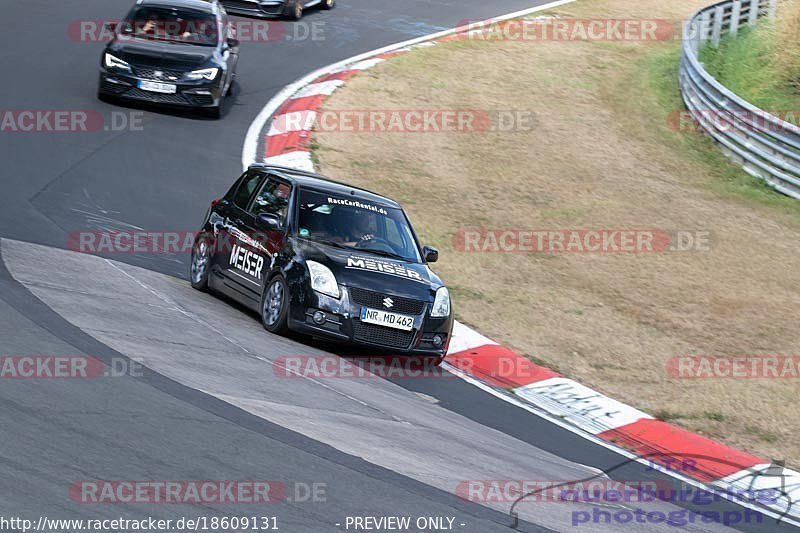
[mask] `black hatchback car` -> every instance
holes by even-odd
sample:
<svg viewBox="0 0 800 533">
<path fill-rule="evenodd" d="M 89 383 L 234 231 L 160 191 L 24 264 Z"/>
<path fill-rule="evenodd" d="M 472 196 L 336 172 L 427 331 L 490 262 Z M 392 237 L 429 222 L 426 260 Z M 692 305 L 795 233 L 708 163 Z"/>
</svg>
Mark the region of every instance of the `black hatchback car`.
<svg viewBox="0 0 800 533">
<path fill-rule="evenodd" d="M 288 17 L 296 20 L 301 18 L 305 9 L 310 7 L 317 6 L 323 9 L 329 10 L 335 7 L 335 0 L 220 0 L 229 12 L 234 13 L 258 17 Z"/>
<path fill-rule="evenodd" d="M 309 173 L 275 166 L 253 165 L 240 177 L 224 197 L 213 202 L 192 251 L 190 279 L 195 289 L 217 291 L 260 313 L 265 329 L 279 334 L 292 330 L 318 337 L 375 347 L 396 353 L 420 355 L 441 361 L 446 353 L 454 324 L 449 292 L 437 275 L 427 266 L 439 258 L 436 248 L 421 247 L 402 207 L 390 199 Z"/>
<path fill-rule="evenodd" d="M 115 36 L 102 54 L 98 95 L 102 98 L 114 97 L 152 103 L 205 109 L 211 116 L 219 117 L 223 100 L 232 87 L 239 55 L 239 45 L 234 28 L 223 7 L 215 0 L 139 0 L 121 23 L 109 25 Z"/>
</svg>

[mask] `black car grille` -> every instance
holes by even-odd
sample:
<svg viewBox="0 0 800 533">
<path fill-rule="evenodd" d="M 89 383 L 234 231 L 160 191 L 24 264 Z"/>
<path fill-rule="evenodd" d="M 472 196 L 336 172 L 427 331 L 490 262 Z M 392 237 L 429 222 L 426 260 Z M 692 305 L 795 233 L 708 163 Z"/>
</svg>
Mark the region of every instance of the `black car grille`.
<svg viewBox="0 0 800 533">
<path fill-rule="evenodd" d="M 353 321 L 353 335 L 355 340 L 359 341 L 391 348 L 404 349 L 408 349 L 414 337 L 414 331 L 404 331 L 376 325 L 363 323 L 359 321 Z"/>
<path fill-rule="evenodd" d="M 381 309 L 403 314 L 417 315 L 421 314 L 425 306 L 425 302 L 418 300 L 396 296 L 389 295 L 364 289 L 352 287 L 350 291 L 351 298 L 355 303 L 372 308 Z M 390 307 L 385 306 L 383 302 L 386 298 L 390 298 L 394 304 Z"/>
<path fill-rule="evenodd" d="M 248 2 L 240 0 L 223 0 L 223 4 L 225 8 L 234 11 L 243 11 L 255 13 L 260 13 L 270 15 L 278 15 L 282 14 L 284 6 L 282 5 L 260 6 L 254 2 Z"/>
<path fill-rule="evenodd" d="M 104 80 L 101 83 L 100 89 L 102 93 L 111 94 L 120 94 L 130 88 L 130 86 L 123 84 L 112 83 Z"/>
<path fill-rule="evenodd" d="M 167 82 L 174 82 L 179 80 L 183 77 L 183 73 L 175 71 L 162 70 L 160 69 L 145 67 L 141 67 L 135 66 L 134 69 L 136 77 L 152 80 Z M 162 73 L 161 76 L 155 76 L 157 71 Z"/>
<path fill-rule="evenodd" d="M 214 100 L 213 96 L 209 95 L 196 94 L 190 93 L 186 93 L 186 97 L 193 105 L 200 106 L 209 106 L 213 104 Z"/>
<path fill-rule="evenodd" d="M 180 105 L 188 105 L 193 104 L 187 98 L 180 94 L 168 94 L 145 91 L 138 88 L 131 88 L 128 92 L 123 95 L 126 97 L 151 102 L 158 103 Z"/>
</svg>

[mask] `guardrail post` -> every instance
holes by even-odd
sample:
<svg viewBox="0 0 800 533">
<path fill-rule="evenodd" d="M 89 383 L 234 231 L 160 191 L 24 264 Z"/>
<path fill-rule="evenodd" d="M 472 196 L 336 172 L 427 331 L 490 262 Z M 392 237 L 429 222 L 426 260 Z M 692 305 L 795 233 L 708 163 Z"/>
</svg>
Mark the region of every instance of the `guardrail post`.
<svg viewBox="0 0 800 533">
<path fill-rule="evenodd" d="M 750 9 L 749 13 L 748 22 L 749 26 L 752 27 L 756 25 L 758 19 L 760 4 L 760 0 L 750 0 Z"/>
<path fill-rule="evenodd" d="M 717 6 L 714 11 L 714 17 L 712 35 L 712 42 L 714 47 L 718 47 L 720 43 L 723 22 L 724 12 L 724 8 L 721 6 Z"/>
<path fill-rule="evenodd" d="M 778 8 L 778 0 L 771 0 L 769 1 L 768 10 L 768 14 L 769 18 L 773 19 L 776 17 Z"/>
<path fill-rule="evenodd" d="M 730 35 L 735 37 L 738 33 L 739 27 L 740 27 L 741 11 L 742 6 L 740 0 L 737 0 L 733 3 L 730 21 Z"/>
<path fill-rule="evenodd" d="M 708 38 L 708 30 L 710 26 L 710 11 L 702 12 L 700 23 L 700 34 L 699 38 L 701 47 Z"/>
</svg>

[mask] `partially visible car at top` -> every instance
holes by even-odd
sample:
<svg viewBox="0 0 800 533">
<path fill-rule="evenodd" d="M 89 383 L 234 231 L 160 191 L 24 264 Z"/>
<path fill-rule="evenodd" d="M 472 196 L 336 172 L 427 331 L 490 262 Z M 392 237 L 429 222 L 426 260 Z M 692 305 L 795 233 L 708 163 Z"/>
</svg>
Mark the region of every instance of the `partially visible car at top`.
<svg viewBox="0 0 800 533">
<path fill-rule="evenodd" d="M 336 0 L 220 0 L 229 12 L 239 14 L 258 17 L 286 17 L 297 20 L 301 18 L 305 9 L 311 7 L 318 6 L 322 9 L 329 10 L 335 7 Z"/>
<path fill-rule="evenodd" d="M 438 250 L 421 246 L 402 207 L 390 199 L 309 173 L 275 166 L 253 165 L 240 177 L 224 197 L 213 202 L 193 248 L 190 278 L 196 289 L 217 291 L 260 313 L 264 328 L 277 334 L 292 330 L 313 336 L 378 348 L 396 354 L 415 354 L 440 362 L 447 352 L 454 321 L 448 289 L 428 265 L 438 259 Z"/>
<path fill-rule="evenodd" d="M 102 98 L 118 98 L 150 103 L 203 109 L 213 116 L 220 117 L 223 102 L 233 86 L 239 54 L 239 43 L 233 26 L 225 10 L 217 0 L 139 0 L 121 23 L 109 25 L 115 35 L 102 54 L 98 96 Z"/>
</svg>

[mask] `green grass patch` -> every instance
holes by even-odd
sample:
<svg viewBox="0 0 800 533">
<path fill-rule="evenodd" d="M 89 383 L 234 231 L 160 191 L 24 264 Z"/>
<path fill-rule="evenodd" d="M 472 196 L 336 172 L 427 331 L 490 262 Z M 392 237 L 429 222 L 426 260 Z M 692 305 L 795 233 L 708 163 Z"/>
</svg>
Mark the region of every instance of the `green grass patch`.
<svg viewBox="0 0 800 533">
<path fill-rule="evenodd" d="M 733 196 L 738 199 L 771 207 L 800 220 L 800 201 L 787 197 L 774 190 L 762 180 L 752 177 L 724 155 L 714 141 L 704 135 L 687 131 L 676 131 L 668 125 L 669 117 L 685 108 L 680 91 L 678 79 L 678 71 L 680 59 L 680 45 L 676 45 L 649 55 L 640 63 L 637 74 L 649 88 L 652 94 L 652 100 L 641 104 L 654 107 L 651 112 L 664 141 L 676 147 L 692 160 L 701 164 L 710 166 L 713 172 L 720 177 L 718 181 L 710 184 L 710 188 L 715 192 Z"/>
<path fill-rule="evenodd" d="M 726 87 L 749 102 L 796 125 L 800 125 L 800 90 L 789 82 L 779 60 L 779 49 L 784 46 L 797 47 L 798 43 L 783 43 L 774 25 L 765 21 L 753 29 L 747 28 L 734 37 L 729 35 L 722 39 L 719 48 L 715 48 L 709 44 L 701 50 L 700 57 L 707 71 Z"/>
</svg>

